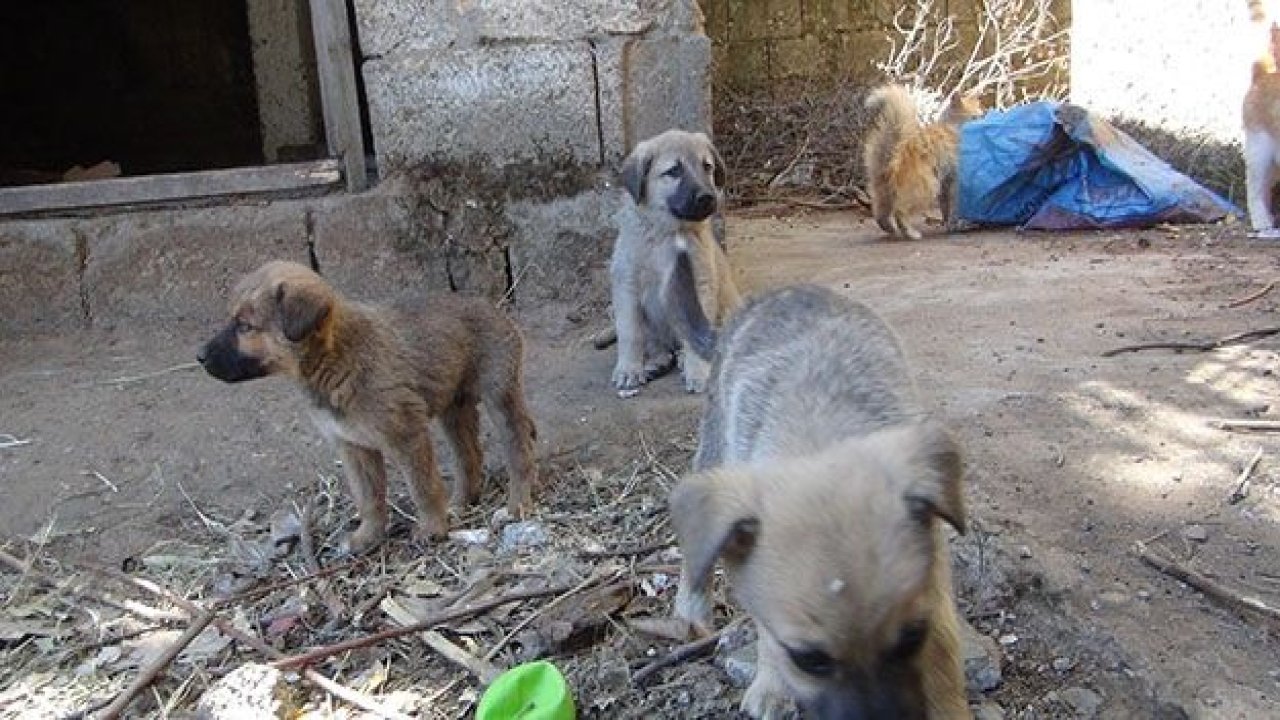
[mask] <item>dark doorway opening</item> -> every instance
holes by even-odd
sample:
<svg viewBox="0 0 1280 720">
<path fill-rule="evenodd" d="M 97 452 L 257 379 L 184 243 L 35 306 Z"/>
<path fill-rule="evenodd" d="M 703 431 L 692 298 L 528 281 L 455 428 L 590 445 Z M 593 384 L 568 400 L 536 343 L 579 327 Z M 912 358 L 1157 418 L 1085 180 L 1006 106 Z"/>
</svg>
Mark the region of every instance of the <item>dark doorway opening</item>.
<svg viewBox="0 0 1280 720">
<path fill-rule="evenodd" d="M 0 15 L 0 185 L 17 185 L 66 180 L 68 169 L 110 161 L 119 165 L 122 175 L 136 175 L 260 165 L 264 159 L 246 0 L 35 0 L 4 3 Z"/>
</svg>

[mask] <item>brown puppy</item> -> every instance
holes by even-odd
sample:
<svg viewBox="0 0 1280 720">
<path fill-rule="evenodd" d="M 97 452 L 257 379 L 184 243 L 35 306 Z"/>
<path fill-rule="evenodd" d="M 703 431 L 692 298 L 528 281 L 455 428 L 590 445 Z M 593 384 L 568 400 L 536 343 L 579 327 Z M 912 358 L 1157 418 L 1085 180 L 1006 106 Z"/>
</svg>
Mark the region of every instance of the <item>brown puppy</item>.
<svg viewBox="0 0 1280 720">
<path fill-rule="evenodd" d="M 337 442 L 361 522 L 346 544 L 351 552 L 363 552 L 379 544 L 386 534 L 387 514 L 385 455 L 408 472 L 411 493 L 419 514 L 417 535 L 439 537 L 448 530 L 445 493 L 428 428 L 429 420 L 439 417 L 454 447 L 462 475 L 454 484 L 455 504 L 473 503 L 482 489 L 482 460 L 477 403 L 483 399 L 506 448 L 509 479 L 508 509 L 517 517 L 528 509 L 536 473 L 533 458 L 535 428 L 526 408 L 522 385 L 522 340 L 517 326 L 488 302 L 456 296 L 441 296 L 410 310 L 399 312 L 345 299 L 309 268 L 295 263 L 271 261 L 241 280 L 231 294 L 231 322 L 199 351 L 198 360 L 212 376 L 231 383 L 277 374 L 294 378 L 310 400 L 313 418 L 323 434 Z"/>
<path fill-rule="evenodd" d="M 879 113 L 865 140 L 864 155 L 869 193 L 877 223 L 887 234 L 919 240 L 922 234 L 910 222 L 910 216 L 924 211 L 938 203 L 948 232 L 956 228 L 957 157 L 958 129 L 963 122 L 981 115 L 981 109 L 976 99 L 958 94 L 952 96 L 939 122 L 921 126 L 915 104 L 905 87 L 889 84 L 874 91 L 866 99 L 866 107 Z"/>
<path fill-rule="evenodd" d="M 959 449 L 943 430 L 924 416 L 895 337 L 880 319 L 864 307 L 822 288 L 801 285 L 759 295 L 732 317 L 717 343 L 694 469 L 672 492 L 671 509 L 683 560 L 675 613 L 703 630 L 711 621 L 709 586 L 717 559 L 724 560 L 734 596 L 756 622 L 759 637 L 757 674 L 742 700 L 742 709 L 755 718 L 777 718 L 793 698 L 814 718 L 833 719 L 957 720 L 970 717 L 960 659 L 948 551 L 938 521 L 965 528 Z"/>
</svg>

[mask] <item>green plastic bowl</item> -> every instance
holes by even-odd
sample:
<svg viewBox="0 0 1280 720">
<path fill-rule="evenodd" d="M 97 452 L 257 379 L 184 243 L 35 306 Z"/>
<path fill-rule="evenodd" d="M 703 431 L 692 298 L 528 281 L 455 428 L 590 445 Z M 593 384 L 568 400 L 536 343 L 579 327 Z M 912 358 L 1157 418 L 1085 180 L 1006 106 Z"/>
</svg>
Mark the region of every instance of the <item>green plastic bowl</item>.
<svg viewBox="0 0 1280 720">
<path fill-rule="evenodd" d="M 497 677 L 481 698 L 476 714 L 476 720 L 576 720 L 576 711 L 572 696 L 564 678 L 554 665 L 546 661 L 536 661 L 513 667 Z"/>
</svg>

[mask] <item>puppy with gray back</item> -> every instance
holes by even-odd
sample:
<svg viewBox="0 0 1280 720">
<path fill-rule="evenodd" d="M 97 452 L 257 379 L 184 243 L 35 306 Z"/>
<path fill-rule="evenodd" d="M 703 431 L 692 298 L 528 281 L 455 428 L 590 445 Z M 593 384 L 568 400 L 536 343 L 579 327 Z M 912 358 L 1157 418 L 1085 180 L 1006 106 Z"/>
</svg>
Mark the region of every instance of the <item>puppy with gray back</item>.
<svg viewBox="0 0 1280 720">
<path fill-rule="evenodd" d="M 621 393 L 633 393 L 639 386 L 671 369 L 678 354 L 686 389 L 693 393 L 704 389 L 709 365 L 693 350 L 687 328 L 673 321 L 671 306 L 673 293 L 672 272 L 678 255 L 686 254 L 693 265 L 694 292 L 704 314 L 713 324 L 722 321 L 740 300 L 724 251 L 714 236 L 712 217 L 717 213 L 725 171 L 723 161 L 705 134 L 670 130 L 638 144 L 622 165 L 622 182 L 630 198 L 619 212 L 619 233 L 613 252 L 610 269 L 618 353 L 612 381 Z"/>
<path fill-rule="evenodd" d="M 309 268 L 295 263 L 272 261 L 242 279 L 231 293 L 229 325 L 202 347 L 197 357 L 209 374 L 228 383 L 275 375 L 291 377 L 305 391 L 316 426 L 339 445 L 346 475 L 361 521 L 346 543 L 348 551 L 359 553 L 373 548 L 384 539 L 388 517 L 385 458 L 405 469 L 418 515 L 417 536 L 441 537 L 448 529 L 445 493 L 427 424 L 439 417 L 453 446 L 460 470 L 452 495 L 458 505 L 474 502 L 481 492 L 483 467 L 477 402 L 484 401 L 506 450 L 509 477 L 508 510 L 517 517 L 529 508 L 536 473 L 533 458 L 535 428 L 527 410 L 522 385 L 522 340 L 517 326 L 489 302 L 449 294 L 404 309 L 383 308 L 346 299 Z"/>
<path fill-rule="evenodd" d="M 670 503 L 683 560 L 675 613 L 704 632 L 712 621 L 709 587 L 717 560 L 724 560 L 734 596 L 756 622 L 759 637 L 757 672 L 743 699 L 741 708 L 755 718 L 778 718 L 793 699 L 813 718 L 836 719 L 950 720 L 970 717 L 959 653 L 948 549 L 937 521 L 965 530 L 960 457 L 956 445 L 922 410 L 896 339 L 882 321 L 864 307 L 822 288 L 803 286 L 772 291 L 749 302 L 729 322 L 716 348 L 693 472 L 673 490 Z"/>
</svg>

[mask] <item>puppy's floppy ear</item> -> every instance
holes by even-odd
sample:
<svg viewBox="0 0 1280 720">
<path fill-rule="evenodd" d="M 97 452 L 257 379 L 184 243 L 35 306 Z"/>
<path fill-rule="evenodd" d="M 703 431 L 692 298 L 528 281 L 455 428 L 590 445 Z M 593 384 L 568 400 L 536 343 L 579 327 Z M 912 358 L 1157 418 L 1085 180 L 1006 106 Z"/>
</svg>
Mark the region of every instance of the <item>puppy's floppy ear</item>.
<svg viewBox="0 0 1280 720">
<path fill-rule="evenodd" d="M 316 331 L 328 316 L 332 308 L 333 299 L 332 292 L 321 283 L 284 281 L 277 286 L 276 297 L 278 312 L 283 333 L 288 340 L 298 342 Z"/>
<path fill-rule="evenodd" d="M 726 181 L 726 166 L 722 156 L 709 137 L 704 133 L 697 133 L 698 137 L 703 141 L 713 158 L 714 172 L 713 177 L 716 187 L 723 188 Z"/>
<path fill-rule="evenodd" d="M 966 532 L 967 525 L 962 486 L 963 464 L 958 446 L 946 431 L 933 422 L 927 422 L 913 429 L 911 441 L 914 445 L 915 461 L 911 464 L 914 475 L 903 496 L 913 513 L 927 519 L 936 516 L 946 521 L 962 534 Z"/>
<path fill-rule="evenodd" d="M 754 504 L 751 478 L 720 469 L 685 477 L 674 489 L 670 498 L 670 507 L 679 545 L 691 579 L 698 588 L 704 588 L 712 573 L 717 559 L 722 556 L 734 562 L 741 562 L 749 555 L 760 533 L 760 523 Z"/>
<path fill-rule="evenodd" d="M 630 155 L 625 159 L 621 169 L 621 181 L 624 187 L 636 203 L 640 205 L 644 200 L 647 180 L 652 163 L 652 156 L 646 143 L 641 143 L 634 148 Z"/>
</svg>

